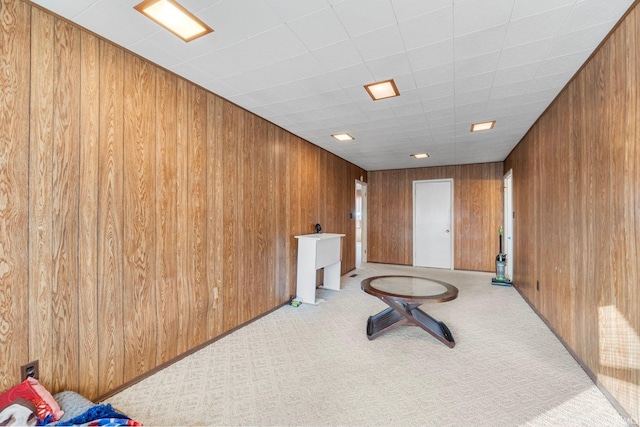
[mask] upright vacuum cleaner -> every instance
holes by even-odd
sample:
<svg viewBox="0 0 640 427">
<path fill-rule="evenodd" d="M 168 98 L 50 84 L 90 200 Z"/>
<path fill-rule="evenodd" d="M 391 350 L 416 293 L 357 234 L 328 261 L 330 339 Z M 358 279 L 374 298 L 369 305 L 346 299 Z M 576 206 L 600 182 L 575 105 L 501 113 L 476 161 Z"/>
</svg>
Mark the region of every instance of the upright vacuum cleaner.
<svg viewBox="0 0 640 427">
<path fill-rule="evenodd" d="M 512 286 L 511 280 L 506 277 L 505 272 L 506 271 L 507 255 L 503 253 L 503 243 L 502 239 L 503 235 L 503 229 L 501 225 L 499 228 L 499 253 L 496 257 L 496 277 L 492 279 L 492 285 L 507 286 Z"/>
</svg>

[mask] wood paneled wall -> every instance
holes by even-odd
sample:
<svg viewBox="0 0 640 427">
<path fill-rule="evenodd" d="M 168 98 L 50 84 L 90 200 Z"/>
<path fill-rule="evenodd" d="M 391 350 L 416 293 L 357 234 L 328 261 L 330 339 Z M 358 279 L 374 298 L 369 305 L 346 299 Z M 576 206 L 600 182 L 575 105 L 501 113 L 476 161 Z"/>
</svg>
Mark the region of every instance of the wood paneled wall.
<svg viewBox="0 0 640 427">
<path fill-rule="evenodd" d="M 355 268 L 355 221 L 348 215 L 355 211 L 355 181 L 366 172 L 209 92 L 22 0 L 0 0 L 0 217 L 0 390 L 18 383 L 20 365 L 39 359 L 42 382 L 54 392 L 71 388 L 93 399 L 212 339 L 286 302 L 295 293 L 296 235 L 312 233 L 317 222 L 325 231 L 347 234 L 343 241 L 342 274 Z"/>
<path fill-rule="evenodd" d="M 513 169 L 514 209 L 514 283 L 549 322 L 601 382 L 636 421 L 640 420 L 640 173 L 640 6 L 635 6 L 591 59 L 575 77 L 505 161 L 505 170 Z"/>
<path fill-rule="evenodd" d="M 503 164 L 500 162 L 494 163 L 382 171 L 368 172 L 368 261 L 376 262 L 409 265 L 413 265 L 413 181 L 452 178 L 454 189 L 454 268 L 466 270 L 495 271 L 495 257 L 499 249 L 498 228 L 502 223 L 503 195 Z"/>
</svg>

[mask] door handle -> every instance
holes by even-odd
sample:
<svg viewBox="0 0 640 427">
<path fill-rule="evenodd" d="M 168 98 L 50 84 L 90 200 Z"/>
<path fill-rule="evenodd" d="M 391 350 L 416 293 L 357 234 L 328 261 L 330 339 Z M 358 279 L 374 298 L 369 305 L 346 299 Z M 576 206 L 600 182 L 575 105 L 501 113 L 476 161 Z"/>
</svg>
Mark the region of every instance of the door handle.
<svg viewBox="0 0 640 427">
<path fill-rule="evenodd" d="M 448 229 L 446 229 L 445 232 L 448 233 L 451 231 Z"/>
</svg>

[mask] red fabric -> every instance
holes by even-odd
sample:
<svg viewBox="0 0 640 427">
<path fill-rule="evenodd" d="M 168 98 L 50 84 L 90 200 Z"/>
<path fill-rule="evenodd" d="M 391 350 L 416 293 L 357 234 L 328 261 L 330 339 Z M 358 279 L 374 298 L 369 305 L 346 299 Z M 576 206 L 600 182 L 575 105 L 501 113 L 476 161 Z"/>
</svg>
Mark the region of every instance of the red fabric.
<svg viewBox="0 0 640 427">
<path fill-rule="evenodd" d="M 37 417 L 42 420 L 46 420 L 49 415 L 53 416 L 53 420 L 57 420 L 56 415 L 60 408 L 55 409 L 50 406 L 45 399 L 45 398 L 39 395 L 32 386 L 32 381 L 37 381 L 29 378 L 8 390 L 0 396 L 0 410 L 1 410 L 10 405 L 14 401 L 19 398 L 25 399 L 33 403 L 37 410 Z"/>
</svg>

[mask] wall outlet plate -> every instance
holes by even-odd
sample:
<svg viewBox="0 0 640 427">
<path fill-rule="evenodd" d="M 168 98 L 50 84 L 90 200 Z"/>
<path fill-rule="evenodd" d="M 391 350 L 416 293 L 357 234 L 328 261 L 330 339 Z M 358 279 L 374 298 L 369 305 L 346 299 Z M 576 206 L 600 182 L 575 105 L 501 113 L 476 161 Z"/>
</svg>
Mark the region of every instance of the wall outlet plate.
<svg viewBox="0 0 640 427">
<path fill-rule="evenodd" d="M 40 361 L 36 360 L 21 366 L 21 381 L 23 381 L 29 377 L 32 377 L 39 380 L 39 362 Z"/>
</svg>

